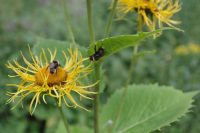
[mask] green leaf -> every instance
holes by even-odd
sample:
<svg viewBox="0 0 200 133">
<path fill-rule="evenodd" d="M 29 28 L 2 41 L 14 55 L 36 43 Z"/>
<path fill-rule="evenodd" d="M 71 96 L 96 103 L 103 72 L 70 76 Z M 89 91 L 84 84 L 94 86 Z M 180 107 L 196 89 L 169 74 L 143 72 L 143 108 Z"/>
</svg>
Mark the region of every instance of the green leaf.
<svg viewBox="0 0 200 133">
<path fill-rule="evenodd" d="M 78 48 L 83 55 L 86 54 L 86 50 L 85 48 L 80 46 L 77 44 L 76 46 L 70 43 L 71 42 L 63 41 L 55 40 L 51 39 L 37 38 L 36 44 L 34 45 L 33 49 L 33 53 L 37 55 L 41 55 L 40 54 L 42 51 L 43 48 L 45 51 L 45 53 L 48 53 L 48 49 L 49 49 L 53 52 L 56 48 L 57 51 L 56 60 L 58 60 L 62 63 L 60 64 L 64 63 L 65 60 L 64 60 L 62 51 L 65 51 L 65 53 L 68 53 L 68 51 L 70 48 L 75 49 L 73 48 Z M 47 54 L 48 59 L 49 58 L 49 54 Z"/>
<path fill-rule="evenodd" d="M 113 132 L 114 133 L 148 133 L 159 129 L 164 126 L 166 126 L 173 122 L 178 121 L 178 119 L 187 113 L 192 106 L 193 101 L 192 97 L 198 93 L 195 92 L 184 93 L 171 87 L 162 86 L 154 85 L 132 85 L 127 88 L 126 96 L 119 116 L 115 122 L 114 121 L 116 118 L 116 114 L 120 108 L 120 104 L 122 100 L 123 88 L 114 93 L 103 108 L 103 110 L 100 116 L 100 121 L 101 125 L 102 133 L 107 131 L 113 126 Z M 115 123 L 114 127 L 113 123 Z"/>
<path fill-rule="evenodd" d="M 143 32 L 133 35 L 121 35 L 107 38 L 97 41 L 94 45 L 90 45 L 88 52 L 89 56 L 93 55 L 95 52 L 95 47 L 96 45 L 96 50 L 101 47 L 105 50 L 105 53 L 103 57 L 102 58 L 106 57 L 115 53 L 121 50 L 122 49 L 132 46 L 135 46 L 140 44 L 138 43 L 146 38 L 154 35 L 161 32 L 163 30 L 170 29 L 168 28 L 164 28 L 166 29 L 161 29 L 150 32 Z"/>
<path fill-rule="evenodd" d="M 69 126 L 71 133 L 92 133 L 92 129 L 89 128 L 85 126 L 81 125 L 75 125 L 71 126 L 72 125 Z M 56 130 L 55 133 L 65 133 L 66 131 L 65 127 L 63 123 L 63 121 L 60 121 Z"/>
</svg>

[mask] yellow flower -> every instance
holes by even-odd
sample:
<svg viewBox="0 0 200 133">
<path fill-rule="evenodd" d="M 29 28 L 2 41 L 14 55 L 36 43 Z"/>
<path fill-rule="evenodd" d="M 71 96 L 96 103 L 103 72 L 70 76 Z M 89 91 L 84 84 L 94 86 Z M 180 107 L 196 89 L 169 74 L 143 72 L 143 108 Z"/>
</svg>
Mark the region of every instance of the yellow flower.
<svg viewBox="0 0 200 133">
<path fill-rule="evenodd" d="M 174 3 L 173 0 L 119 0 L 118 7 L 118 11 L 121 13 L 127 14 L 129 12 L 137 12 L 140 18 L 142 18 L 142 22 L 146 24 L 150 30 L 154 30 L 157 27 L 161 28 L 162 27 L 162 23 L 164 23 L 171 27 L 176 28 L 174 25 L 181 23 L 172 19 L 173 15 L 179 11 L 180 11 L 181 7 L 179 3 L 179 0 L 176 0 Z"/>
<path fill-rule="evenodd" d="M 184 46 L 180 46 L 175 49 L 175 53 L 178 55 L 185 55 L 189 54 L 189 53 L 188 49 Z"/>
<path fill-rule="evenodd" d="M 178 55 L 182 55 L 195 54 L 200 54 L 200 45 L 191 43 L 187 45 L 183 45 L 179 46 L 175 49 L 175 53 Z"/>
<path fill-rule="evenodd" d="M 29 49 L 31 57 L 31 62 L 29 61 L 22 55 L 23 60 L 26 65 L 26 67 L 21 66 L 18 62 L 14 60 L 13 63 L 8 62 L 7 67 L 16 73 L 16 76 L 10 76 L 13 77 L 20 77 L 22 81 L 18 84 L 8 84 L 11 86 L 17 87 L 17 91 L 13 93 L 9 92 L 8 94 L 12 97 L 8 100 L 8 104 L 9 103 L 16 100 L 20 103 L 24 100 L 24 98 L 28 96 L 32 96 L 32 99 L 30 103 L 29 110 L 32 115 L 36 107 L 41 100 L 47 104 L 45 97 L 48 96 L 55 98 L 57 101 L 59 107 L 63 101 L 67 106 L 72 107 L 79 107 L 85 110 L 85 108 L 79 105 L 73 97 L 71 92 L 74 92 L 80 95 L 80 97 L 92 99 L 86 95 L 91 94 L 95 94 L 95 92 L 90 91 L 87 89 L 96 85 L 94 84 L 85 86 L 79 81 L 91 72 L 90 65 L 84 66 L 83 62 L 87 60 L 87 58 L 83 58 L 76 48 L 73 52 L 71 48 L 68 52 L 69 52 L 70 58 L 63 50 L 63 57 L 65 60 L 65 64 L 61 65 L 55 59 L 57 52 L 56 50 L 53 52 L 48 49 L 49 54 L 51 58 L 49 60 L 46 53 L 43 49 L 39 56 L 34 56 L 30 49 Z M 69 104 L 69 100 L 70 102 L 72 105 Z"/>
<path fill-rule="evenodd" d="M 196 44 L 189 44 L 188 48 L 191 53 L 195 54 L 199 54 L 200 52 L 200 45 Z"/>
</svg>

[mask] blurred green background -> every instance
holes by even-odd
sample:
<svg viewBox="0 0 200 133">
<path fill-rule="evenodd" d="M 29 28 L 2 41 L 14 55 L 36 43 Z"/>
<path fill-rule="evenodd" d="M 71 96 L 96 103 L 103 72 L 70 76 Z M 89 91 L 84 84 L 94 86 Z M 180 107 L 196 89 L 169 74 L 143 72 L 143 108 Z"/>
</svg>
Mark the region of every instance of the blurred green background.
<svg viewBox="0 0 200 133">
<path fill-rule="evenodd" d="M 8 60 L 13 59 L 18 57 L 19 51 L 26 53 L 28 43 L 31 47 L 34 45 L 36 37 L 40 37 L 61 40 L 65 40 L 69 39 L 64 20 L 62 7 L 59 0 L 0 0 L 0 87 L 0 133 L 48 133 L 61 132 L 59 123 L 59 116 L 57 110 L 51 105 L 39 106 L 32 117 L 27 110 L 28 106 L 28 100 L 24 102 L 24 106 L 23 110 L 19 105 L 15 110 L 10 110 L 12 105 L 5 104 L 7 99 L 6 92 L 9 88 L 6 87 L 5 84 L 15 82 L 14 79 L 9 79 L 7 76 L 9 72 L 4 65 Z M 140 58 L 135 67 L 133 75 L 132 83 L 157 83 L 161 85 L 170 85 L 175 87 L 184 91 L 200 90 L 200 53 L 191 53 L 182 55 L 174 53 L 176 48 L 183 45 L 194 44 L 200 47 L 200 25 L 199 9 L 200 1 L 196 0 L 182 0 L 182 10 L 174 17 L 178 20 L 183 21 L 179 27 L 186 31 L 184 33 L 175 31 L 165 31 L 162 36 L 154 40 L 150 40 L 143 42 L 143 46 L 140 47 L 140 51 L 157 49 L 157 54 L 148 55 Z M 107 59 L 103 67 L 106 76 L 102 79 L 107 83 L 104 85 L 105 89 L 101 95 L 102 104 L 116 89 L 123 87 L 127 77 L 128 69 L 130 62 L 132 49 L 130 48 L 114 55 L 111 58 Z M 73 30 L 75 33 L 76 40 L 80 45 L 88 47 L 89 37 L 87 26 L 86 0 L 67 0 L 73 25 Z M 200 133 L 200 101 L 198 95 L 194 104 L 195 106 L 191 112 L 177 122 L 173 123 L 172 126 L 163 128 L 159 133 Z M 111 0 L 103 0 L 99 1 L 94 1 L 94 16 L 96 39 L 102 39 L 106 20 L 109 14 L 109 9 Z M 112 35 L 136 33 L 136 22 L 133 15 L 130 15 L 123 20 L 114 22 L 112 29 Z M 74 109 L 66 109 L 66 115 L 68 116 L 70 124 L 75 124 L 79 123 L 83 125 L 92 126 L 92 113 L 87 112 Z M 89 107 L 92 103 L 86 103 Z"/>
</svg>

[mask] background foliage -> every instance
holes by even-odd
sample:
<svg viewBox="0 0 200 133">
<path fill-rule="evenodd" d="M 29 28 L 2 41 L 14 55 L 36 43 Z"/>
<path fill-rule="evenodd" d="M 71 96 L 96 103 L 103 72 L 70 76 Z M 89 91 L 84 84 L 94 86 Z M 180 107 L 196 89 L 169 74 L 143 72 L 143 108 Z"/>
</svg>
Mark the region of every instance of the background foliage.
<svg viewBox="0 0 200 133">
<path fill-rule="evenodd" d="M 0 80 L 0 90 L 1 88 L 0 97 L 1 97 L 0 104 L 0 132 L 7 133 L 24 133 L 28 132 L 33 133 L 47 133 L 60 132 L 63 126 L 59 124 L 59 117 L 56 115 L 58 111 L 50 105 L 44 106 L 39 106 L 32 117 L 29 114 L 26 108 L 28 103 L 24 103 L 24 110 L 20 106 L 14 110 L 10 110 L 10 105 L 4 105 L 7 98 L 5 94 L 8 88 L 4 87 L 6 83 L 15 82 L 7 77 L 8 71 L 5 66 L 6 61 L 17 57 L 20 50 L 24 52 L 28 49 L 27 44 L 34 45 L 37 37 L 49 38 L 61 40 L 67 40 L 68 38 L 63 15 L 63 11 L 59 0 L 16 0 L 0 0 Z M 194 0 L 182 0 L 183 3 L 181 12 L 175 17 L 182 21 L 181 28 L 186 31 L 183 33 L 172 31 L 165 31 L 162 36 L 155 40 L 147 40 L 140 49 L 140 51 L 156 49 L 158 53 L 142 57 L 140 59 L 135 67 L 134 76 L 131 82 L 138 83 L 157 83 L 161 85 L 170 85 L 176 88 L 184 89 L 182 91 L 200 90 L 200 71 L 199 67 L 200 63 L 200 54 L 178 55 L 175 52 L 175 48 L 181 45 L 186 45 L 190 43 L 195 43 L 200 44 L 200 40 L 199 36 L 200 32 L 199 27 L 200 19 L 198 18 L 200 10 L 199 5 L 200 1 Z M 127 49 L 123 51 L 107 59 L 107 60 L 103 68 L 106 75 L 103 80 L 105 80 L 106 84 L 101 86 L 105 88 L 101 96 L 102 103 L 106 102 L 108 97 L 117 89 L 123 87 L 128 74 L 128 69 L 131 57 L 131 53 L 132 49 Z M 86 5 L 85 0 L 68 0 L 71 13 L 71 17 L 73 21 L 73 28 L 76 37 L 76 41 L 81 45 L 88 46 L 89 40 L 87 26 Z M 195 104 L 196 106 L 191 113 L 182 118 L 180 122 L 173 123 L 171 127 L 167 127 L 157 132 L 170 133 L 196 133 L 200 132 L 199 122 L 200 124 L 200 101 L 197 95 Z M 100 40 L 103 36 L 105 21 L 108 15 L 110 1 L 106 0 L 95 1 L 94 10 L 95 8 L 94 17 L 96 34 L 97 34 L 96 38 Z M 92 126 L 92 113 L 71 109 L 66 112 L 71 124 L 79 123 L 81 125 Z M 130 19 L 126 19 L 114 22 L 112 35 L 117 35 L 127 33 L 135 33 L 136 29 L 134 29 L 136 22 L 132 21 L 134 16 L 129 15 Z M 84 103 L 90 107 L 92 103 Z M 79 130 L 75 128 L 74 131 Z"/>
</svg>

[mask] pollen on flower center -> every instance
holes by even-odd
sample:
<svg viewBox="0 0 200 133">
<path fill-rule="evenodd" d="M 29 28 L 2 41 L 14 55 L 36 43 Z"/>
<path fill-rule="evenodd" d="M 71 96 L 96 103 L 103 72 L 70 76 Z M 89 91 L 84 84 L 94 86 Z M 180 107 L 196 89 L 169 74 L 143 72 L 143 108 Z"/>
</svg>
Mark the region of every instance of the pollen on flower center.
<svg viewBox="0 0 200 133">
<path fill-rule="evenodd" d="M 67 71 L 65 70 L 61 67 L 60 66 L 57 68 L 55 73 L 50 73 L 49 67 L 48 66 L 46 67 L 41 68 L 35 75 L 35 78 L 36 84 L 41 86 L 45 84 L 47 84 L 49 86 L 64 84 L 65 84 L 65 82 L 67 78 Z"/>
</svg>

